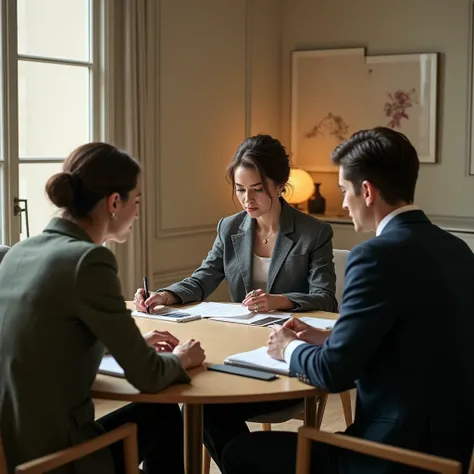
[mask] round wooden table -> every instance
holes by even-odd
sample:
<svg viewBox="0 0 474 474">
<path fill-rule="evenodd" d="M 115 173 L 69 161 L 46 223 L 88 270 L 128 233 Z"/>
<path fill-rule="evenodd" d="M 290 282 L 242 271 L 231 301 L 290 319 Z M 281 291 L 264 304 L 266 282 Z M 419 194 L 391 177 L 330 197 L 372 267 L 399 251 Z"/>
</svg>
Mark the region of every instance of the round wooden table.
<svg viewBox="0 0 474 474">
<path fill-rule="evenodd" d="M 206 352 L 205 366 L 188 371 L 192 378 L 191 383 L 174 385 L 158 393 L 150 394 L 138 392 L 126 379 L 98 374 L 91 394 L 96 398 L 134 402 L 169 403 L 184 403 L 185 457 L 186 474 L 197 474 L 201 472 L 202 456 L 202 405 L 209 403 L 240 403 L 305 398 L 305 423 L 312 426 L 316 418 L 317 397 L 323 393 L 320 389 L 306 384 L 295 378 L 281 376 L 276 380 L 269 382 L 206 370 L 206 364 L 223 363 L 224 359 L 229 355 L 254 349 L 266 344 L 269 329 L 209 320 L 200 320 L 184 323 L 166 322 L 136 316 L 135 320 L 142 333 L 156 329 L 169 331 L 182 341 L 191 338 L 199 340 Z M 315 312 L 303 315 L 324 318 L 337 319 L 338 314 Z"/>
</svg>

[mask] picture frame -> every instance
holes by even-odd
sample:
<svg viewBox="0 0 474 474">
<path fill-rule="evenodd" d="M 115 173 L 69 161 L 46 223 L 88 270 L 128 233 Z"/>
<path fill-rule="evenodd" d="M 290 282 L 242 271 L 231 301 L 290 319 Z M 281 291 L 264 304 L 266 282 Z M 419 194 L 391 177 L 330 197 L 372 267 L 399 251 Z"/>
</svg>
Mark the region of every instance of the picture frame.
<svg viewBox="0 0 474 474">
<path fill-rule="evenodd" d="M 338 168 L 331 163 L 330 155 L 337 145 L 359 130 L 381 126 L 385 126 L 404 133 L 416 148 L 421 163 L 437 163 L 437 93 L 438 53 L 366 56 L 364 48 L 292 51 L 291 94 L 291 132 L 290 151 L 293 166 L 314 172 L 336 172 Z"/>
</svg>

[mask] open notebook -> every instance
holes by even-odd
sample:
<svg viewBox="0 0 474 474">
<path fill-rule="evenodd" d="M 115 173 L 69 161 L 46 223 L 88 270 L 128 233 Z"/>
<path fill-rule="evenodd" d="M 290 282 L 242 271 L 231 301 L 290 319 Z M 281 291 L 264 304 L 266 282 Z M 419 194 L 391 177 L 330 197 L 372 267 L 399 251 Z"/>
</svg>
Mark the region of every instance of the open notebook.
<svg viewBox="0 0 474 474">
<path fill-rule="evenodd" d="M 285 362 L 274 359 L 268 355 L 266 346 L 261 347 L 251 351 L 235 354 L 227 357 L 224 361 L 225 364 L 238 366 L 242 367 L 259 369 L 260 370 L 285 375 L 289 375 L 289 364 Z"/>
</svg>

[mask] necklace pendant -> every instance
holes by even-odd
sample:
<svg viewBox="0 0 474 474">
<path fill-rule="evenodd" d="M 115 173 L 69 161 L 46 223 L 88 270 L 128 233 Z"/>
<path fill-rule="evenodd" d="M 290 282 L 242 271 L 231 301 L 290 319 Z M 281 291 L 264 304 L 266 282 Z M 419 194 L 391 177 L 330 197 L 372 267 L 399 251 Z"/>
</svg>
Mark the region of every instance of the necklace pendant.
<svg viewBox="0 0 474 474">
<path fill-rule="evenodd" d="M 268 238 L 265 238 L 263 241 L 264 244 L 267 244 L 268 240 Z"/>
</svg>

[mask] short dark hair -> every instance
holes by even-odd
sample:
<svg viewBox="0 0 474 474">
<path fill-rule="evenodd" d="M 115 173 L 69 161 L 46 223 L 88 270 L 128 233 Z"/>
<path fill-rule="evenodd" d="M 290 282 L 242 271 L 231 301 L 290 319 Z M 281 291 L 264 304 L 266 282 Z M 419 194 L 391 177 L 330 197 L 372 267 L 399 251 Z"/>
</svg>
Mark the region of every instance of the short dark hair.
<svg viewBox="0 0 474 474">
<path fill-rule="evenodd" d="M 331 156 L 333 162 L 337 165 L 342 167 L 343 177 L 352 183 L 356 194 L 360 194 L 362 182 L 366 180 L 372 183 L 379 191 L 384 201 L 391 205 L 395 205 L 403 201 L 409 203 L 413 203 L 419 168 L 419 159 L 416 150 L 404 134 L 385 127 L 377 127 L 372 129 L 357 131 L 349 139 L 337 146 Z"/>
<path fill-rule="evenodd" d="M 52 203 L 63 210 L 73 218 L 83 218 L 89 215 L 101 199 L 109 196 L 115 192 L 119 194 L 122 200 L 127 200 L 130 192 L 137 186 L 140 169 L 139 163 L 125 152 L 110 144 L 99 142 L 94 142 L 80 146 L 71 153 L 63 164 L 63 172 L 53 175 L 46 184 L 45 191 Z"/>
<path fill-rule="evenodd" d="M 233 194 L 235 191 L 235 170 L 240 166 L 255 169 L 261 179 L 266 193 L 270 196 L 269 191 L 264 178 L 269 178 L 279 185 L 286 186 L 290 175 L 290 166 L 289 157 L 285 148 L 280 141 L 268 135 L 260 134 L 246 138 L 238 148 L 228 169 L 227 174 L 228 181 L 233 185 Z"/>
</svg>

